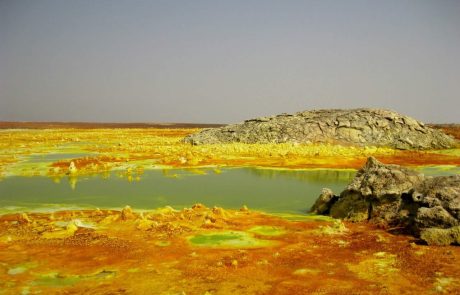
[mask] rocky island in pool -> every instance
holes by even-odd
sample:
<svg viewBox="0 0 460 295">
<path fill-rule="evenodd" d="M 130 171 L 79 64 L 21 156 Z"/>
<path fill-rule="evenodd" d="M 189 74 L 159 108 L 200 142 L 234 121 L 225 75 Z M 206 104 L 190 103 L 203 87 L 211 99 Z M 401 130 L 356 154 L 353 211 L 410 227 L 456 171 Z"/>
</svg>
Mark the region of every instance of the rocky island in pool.
<svg viewBox="0 0 460 295">
<path fill-rule="evenodd" d="M 459 174 L 460 170 L 459 125 L 426 125 L 414 119 L 388 110 L 368 109 L 318 110 L 254 119 L 228 126 L 158 125 L 131 125 L 0 123 L 0 206 L 0 294 L 393 294 L 456 294 L 460 288 L 459 239 L 460 201 Z"/>
</svg>

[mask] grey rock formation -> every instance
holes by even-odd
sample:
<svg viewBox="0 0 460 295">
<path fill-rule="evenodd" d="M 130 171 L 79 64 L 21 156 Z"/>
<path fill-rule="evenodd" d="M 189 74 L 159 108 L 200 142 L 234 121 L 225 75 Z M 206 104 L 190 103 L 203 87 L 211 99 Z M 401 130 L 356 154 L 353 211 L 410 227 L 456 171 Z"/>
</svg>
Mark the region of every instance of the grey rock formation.
<svg viewBox="0 0 460 295">
<path fill-rule="evenodd" d="M 426 126 L 422 123 L 414 119 L 389 110 L 373 109 L 326 109 L 300 112 L 293 114 L 284 114 L 247 120 L 241 123 L 229 125 L 223 127 L 206 129 L 186 137 L 182 140 L 195 145 L 238 142 L 247 143 L 333 143 L 358 145 L 385 146 L 401 149 L 432 149 L 452 147 L 455 143 L 454 139 L 441 131 Z"/>
<path fill-rule="evenodd" d="M 444 244 L 450 238 L 454 244 L 458 241 L 456 234 L 459 230 L 445 231 L 460 226 L 460 175 L 450 176 L 427 177 L 416 171 L 396 165 L 384 165 L 371 156 L 362 169 L 358 171 L 354 179 L 339 196 L 335 195 L 329 190 L 324 190 L 310 211 L 319 214 L 328 214 L 333 217 L 353 221 L 368 221 L 386 227 L 400 227 L 404 228 L 414 235 L 419 236 L 431 244 Z M 437 243 L 436 236 L 440 239 Z"/>
</svg>

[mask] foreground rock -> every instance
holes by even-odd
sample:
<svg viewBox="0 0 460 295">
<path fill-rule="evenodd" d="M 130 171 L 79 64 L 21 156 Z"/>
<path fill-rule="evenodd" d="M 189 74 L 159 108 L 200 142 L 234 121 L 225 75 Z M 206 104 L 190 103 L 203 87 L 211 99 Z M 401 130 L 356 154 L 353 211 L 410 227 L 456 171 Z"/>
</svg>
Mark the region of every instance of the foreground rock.
<svg viewBox="0 0 460 295">
<path fill-rule="evenodd" d="M 206 129 L 198 133 L 187 136 L 182 140 L 195 145 L 238 142 L 247 143 L 283 143 L 287 142 L 298 143 L 335 143 L 361 145 L 384 146 L 400 149 L 432 149 L 452 147 L 455 143 L 454 139 L 441 131 L 426 126 L 422 123 L 414 119 L 389 110 L 373 109 L 353 109 L 347 110 L 335 109 L 317 110 L 300 112 L 293 114 L 284 114 L 247 120 L 242 123 L 225 126 L 220 128 Z"/>
<path fill-rule="evenodd" d="M 460 175 L 450 176 L 427 177 L 420 173 L 397 165 L 385 165 L 371 157 L 343 192 L 339 195 L 335 195 L 328 189 L 324 189 L 322 193 L 310 211 L 316 214 L 324 214 L 354 222 L 367 221 L 386 227 L 402 227 L 415 236 L 419 236 L 429 244 L 443 245 L 450 244 L 460 244 Z"/>
</svg>

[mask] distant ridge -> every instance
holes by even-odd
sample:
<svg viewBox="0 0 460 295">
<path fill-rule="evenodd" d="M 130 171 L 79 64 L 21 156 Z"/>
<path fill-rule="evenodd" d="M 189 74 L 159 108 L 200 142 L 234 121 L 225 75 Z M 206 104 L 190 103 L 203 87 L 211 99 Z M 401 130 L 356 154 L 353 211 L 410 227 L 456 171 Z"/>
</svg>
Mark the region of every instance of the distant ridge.
<svg viewBox="0 0 460 295">
<path fill-rule="evenodd" d="M 0 129 L 41 129 L 64 128 L 89 129 L 108 128 L 210 128 L 221 127 L 226 124 L 217 124 L 195 123 L 111 123 L 89 122 L 28 122 L 6 121 L 0 121 Z"/>
</svg>

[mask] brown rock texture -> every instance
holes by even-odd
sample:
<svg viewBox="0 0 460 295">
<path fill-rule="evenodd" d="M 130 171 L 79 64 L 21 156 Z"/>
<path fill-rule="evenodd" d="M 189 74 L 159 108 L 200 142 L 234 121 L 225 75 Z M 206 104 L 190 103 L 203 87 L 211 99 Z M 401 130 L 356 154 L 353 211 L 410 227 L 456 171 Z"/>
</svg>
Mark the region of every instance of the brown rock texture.
<svg viewBox="0 0 460 295">
<path fill-rule="evenodd" d="M 330 109 L 306 111 L 290 114 L 282 114 L 274 116 L 251 119 L 238 124 L 233 124 L 218 128 L 210 128 L 184 138 L 183 141 L 196 145 L 239 142 L 246 143 L 283 143 L 287 142 L 298 143 L 331 143 L 359 145 L 384 146 L 399 149 L 431 149 L 448 148 L 455 145 L 455 139 L 439 130 L 431 128 L 412 118 L 389 110 L 360 108 L 362 109 Z"/>
</svg>

